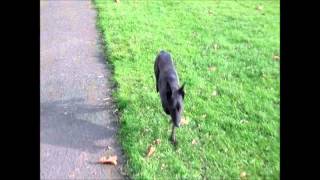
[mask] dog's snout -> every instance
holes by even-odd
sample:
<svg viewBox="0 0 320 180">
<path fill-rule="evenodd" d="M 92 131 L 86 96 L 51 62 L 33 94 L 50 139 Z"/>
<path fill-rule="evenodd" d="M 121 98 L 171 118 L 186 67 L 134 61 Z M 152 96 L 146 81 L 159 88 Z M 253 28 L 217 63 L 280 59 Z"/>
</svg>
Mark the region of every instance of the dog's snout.
<svg viewBox="0 0 320 180">
<path fill-rule="evenodd" d="M 179 128 L 180 126 L 180 121 L 175 121 L 174 123 L 175 127 Z"/>
</svg>

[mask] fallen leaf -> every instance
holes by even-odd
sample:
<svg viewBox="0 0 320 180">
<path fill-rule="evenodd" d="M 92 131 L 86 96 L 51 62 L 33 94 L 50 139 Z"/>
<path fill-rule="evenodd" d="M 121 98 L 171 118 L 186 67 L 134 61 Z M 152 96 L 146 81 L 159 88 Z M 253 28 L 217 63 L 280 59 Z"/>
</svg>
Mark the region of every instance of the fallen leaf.
<svg viewBox="0 0 320 180">
<path fill-rule="evenodd" d="M 246 176 L 246 172 L 241 172 L 240 175 L 240 179 L 244 179 Z"/>
<path fill-rule="evenodd" d="M 214 66 L 212 66 L 207 69 L 211 72 L 216 71 L 217 68 Z"/>
<path fill-rule="evenodd" d="M 263 10 L 263 6 L 259 5 L 255 8 L 260 11 Z"/>
<path fill-rule="evenodd" d="M 274 55 L 273 54 L 273 59 L 276 60 L 280 60 L 280 56 Z"/>
<path fill-rule="evenodd" d="M 194 145 L 198 143 L 197 142 L 194 138 L 192 141 L 193 146 Z"/>
<path fill-rule="evenodd" d="M 215 89 L 212 93 L 212 96 L 217 96 L 218 94 L 216 90 Z"/>
<path fill-rule="evenodd" d="M 110 98 L 104 98 L 103 101 L 111 100 L 110 99 Z"/>
<path fill-rule="evenodd" d="M 151 144 L 148 148 L 147 157 L 150 157 L 155 151 L 155 146 L 154 148 Z"/>
<path fill-rule="evenodd" d="M 192 36 L 195 37 L 197 36 L 197 32 L 192 32 Z"/>
<path fill-rule="evenodd" d="M 113 114 L 117 113 L 118 111 L 118 109 L 115 109 L 113 112 Z"/>
<path fill-rule="evenodd" d="M 159 145 L 161 140 L 160 139 L 156 139 L 153 143 L 158 145 L 158 143 Z"/>
<path fill-rule="evenodd" d="M 182 126 L 183 125 L 187 125 L 189 122 L 188 118 L 184 117 L 182 117 L 181 120 L 180 125 Z"/>
<path fill-rule="evenodd" d="M 109 156 L 108 158 L 104 156 L 99 159 L 99 163 L 106 164 L 110 164 L 117 165 L 117 156 L 116 155 L 114 156 Z"/>
<path fill-rule="evenodd" d="M 218 49 L 218 45 L 216 44 L 213 45 L 215 51 L 216 50 Z"/>
<path fill-rule="evenodd" d="M 106 150 L 110 150 L 111 148 L 111 147 L 107 145 Z"/>
<path fill-rule="evenodd" d="M 241 124 L 248 123 L 248 121 L 246 120 L 241 120 L 240 122 Z"/>
<path fill-rule="evenodd" d="M 149 132 L 151 130 L 148 128 L 144 128 L 143 131 L 145 133 Z"/>
<path fill-rule="evenodd" d="M 75 176 L 75 172 L 71 172 L 69 175 L 69 178 L 74 178 Z"/>
</svg>

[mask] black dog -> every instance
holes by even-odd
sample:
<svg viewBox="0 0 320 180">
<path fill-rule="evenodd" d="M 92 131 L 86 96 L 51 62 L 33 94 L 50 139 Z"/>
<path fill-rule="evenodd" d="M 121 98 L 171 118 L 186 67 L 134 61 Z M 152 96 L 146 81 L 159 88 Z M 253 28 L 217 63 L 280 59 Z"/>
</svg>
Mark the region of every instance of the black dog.
<svg viewBox="0 0 320 180">
<path fill-rule="evenodd" d="M 184 92 L 184 84 L 179 88 L 179 80 L 174 66 L 170 54 L 164 51 L 161 51 L 156 58 L 154 66 L 155 75 L 156 79 L 156 89 L 160 94 L 163 109 L 165 113 L 171 116 L 172 124 L 173 122 L 172 128 L 171 139 L 174 144 L 176 144 L 176 137 L 175 128 L 180 126 L 180 122 L 183 109 L 183 102 L 185 93 Z"/>
</svg>

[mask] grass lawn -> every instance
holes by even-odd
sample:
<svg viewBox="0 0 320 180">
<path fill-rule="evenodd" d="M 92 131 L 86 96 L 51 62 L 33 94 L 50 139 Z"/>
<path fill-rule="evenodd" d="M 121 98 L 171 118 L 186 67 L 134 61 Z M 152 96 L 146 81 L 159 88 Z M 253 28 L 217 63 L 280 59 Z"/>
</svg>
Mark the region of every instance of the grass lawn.
<svg viewBox="0 0 320 180">
<path fill-rule="evenodd" d="M 250 179 L 279 179 L 280 167 L 279 163 L 280 145 L 279 128 L 280 120 L 280 84 L 279 61 L 273 56 L 280 56 L 280 5 L 279 0 L 258 1 L 233 1 L 229 0 L 199 1 L 122 0 L 119 4 L 111 0 L 94 0 L 98 13 L 97 22 L 105 43 L 105 52 L 109 62 L 113 65 L 114 80 L 117 84 L 117 91 L 113 94 L 119 108 L 121 125 L 119 132 L 119 137 L 121 144 L 128 159 L 126 166 L 131 177 L 138 179 L 240 179 L 240 175 Z M 178 148 L 174 148 L 168 140 L 171 130 L 168 116 L 164 114 L 160 102 L 160 96 L 156 93 L 153 66 L 156 55 L 163 48 L 171 53 L 181 81 L 186 83 L 185 111 L 184 115 L 190 123 L 177 129 Z M 146 152 L 149 145 L 159 137 L 161 143 L 155 146 L 155 153 L 150 157 L 146 159 Z"/>
</svg>

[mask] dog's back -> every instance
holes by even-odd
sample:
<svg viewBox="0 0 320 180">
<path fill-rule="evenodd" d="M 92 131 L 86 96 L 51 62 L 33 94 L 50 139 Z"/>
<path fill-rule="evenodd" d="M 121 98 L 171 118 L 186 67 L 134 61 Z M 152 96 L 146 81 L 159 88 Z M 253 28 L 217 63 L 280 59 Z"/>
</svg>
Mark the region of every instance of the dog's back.
<svg viewBox="0 0 320 180">
<path fill-rule="evenodd" d="M 161 51 L 158 55 L 156 59 L 154 69 L 155 67 L 155 73 L 157 82 L 157 86 L 156 89 L 158 93 L 160 89 L 159 90 L 160 87 L 167 88 L 164 86 L 159 84 L 167 83 L 167 82 L 174 86 L 176 86 L 172 88 L 178 87 L 179 80 L 170 54 L 164 51 Z"/>
<path fill-rule="evenodd" d="M 168 73 L 175 72 L 174 67 L 171 56 L 170 54 L 164 51 L 161 51 L 157 57 L 156 62 L 158 69 L 161 70 L 161 73 L 164 74 Z"/>
<path fill-rule="evenodd" d="M 155 67 L 156 84 L 156 88 L 157 92 L 159 92 L 163 108 L 166 113 L 166 114 L 170 114 L 170 108 L 172 108 L 172 104 L 168 101 L 171 97 L 173 91 L 179 89 L 179 80 L 170 54 L 164 51 L 161 51 L 158 55 L 156 59 L 154 69 Z"/>
</svg>

